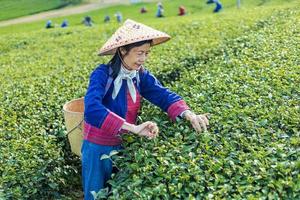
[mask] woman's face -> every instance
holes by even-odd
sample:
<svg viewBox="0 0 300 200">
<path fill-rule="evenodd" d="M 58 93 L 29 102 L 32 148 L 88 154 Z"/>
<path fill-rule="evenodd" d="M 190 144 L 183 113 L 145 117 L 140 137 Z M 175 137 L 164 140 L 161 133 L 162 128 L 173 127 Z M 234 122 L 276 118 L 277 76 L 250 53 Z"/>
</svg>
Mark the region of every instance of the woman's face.
<svg viewBox="0 0 300 200">
<path fill-rule="evenodd" d="M 121 49 L 121 51 L 122 55 L 126 55 L 123 58 L 124 61 L 127 66 L 124 66 L 129 70 L 139 70 L 141 66 L 142 65 L 144 64 L 147 58 L 150 51 L 150 43 L 147 43 L 140 46 L 132 48 L 129 52 L 127 52 Z"/>
</svg>

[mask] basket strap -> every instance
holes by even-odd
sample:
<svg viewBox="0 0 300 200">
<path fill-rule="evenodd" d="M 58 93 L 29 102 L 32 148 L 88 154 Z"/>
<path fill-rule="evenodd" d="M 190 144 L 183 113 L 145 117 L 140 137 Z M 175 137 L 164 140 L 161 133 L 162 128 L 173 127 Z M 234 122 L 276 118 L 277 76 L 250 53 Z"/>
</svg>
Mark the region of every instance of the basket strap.
<svg viewBox="0 0 300 200">
<path fill-rule="evenodd" d="M 67 132 L 66 136 L 67 134 L 67 136 L 76 129 L 79 128 L 81 130 L 82 130 L 81 127 L 83 120 L 83 118 L 79 123 L 78 125 L 77 125 L 72 129 L 68 132 Z"/>
<path fill-rule="evenodd" d="M 106 84 L 104 96 L 105 96 L 109 89 L 113 81 L 113 78 L 111 77 L 109 77 Z"/>
</svg>

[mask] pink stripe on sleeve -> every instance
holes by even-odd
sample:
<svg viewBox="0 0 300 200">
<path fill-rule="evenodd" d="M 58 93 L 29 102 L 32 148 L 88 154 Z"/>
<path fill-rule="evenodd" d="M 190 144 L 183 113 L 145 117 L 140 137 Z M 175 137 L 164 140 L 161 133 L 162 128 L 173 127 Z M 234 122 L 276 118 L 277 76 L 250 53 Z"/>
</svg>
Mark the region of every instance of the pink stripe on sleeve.
<svg viewBox="0 0 300 200">
<path fill-rule="evenodd" d="M 109 113 L 105 119 L 101 127 L 102 130 L 113 135 L 117 134 L 121 128 L 125 120 L 114 113 L 113 112 L 109 112 Z"/>
<path fill-rule="evenodd" d="M 176 117 L 180 115 L 183 111 L 188 110 L 190 109 L 187 104 L 186 104 L 184 100 L 180 100 L 170 105 L 167 111 L 170 118 L 174 121 L 175 121 Z"/>
</svg>

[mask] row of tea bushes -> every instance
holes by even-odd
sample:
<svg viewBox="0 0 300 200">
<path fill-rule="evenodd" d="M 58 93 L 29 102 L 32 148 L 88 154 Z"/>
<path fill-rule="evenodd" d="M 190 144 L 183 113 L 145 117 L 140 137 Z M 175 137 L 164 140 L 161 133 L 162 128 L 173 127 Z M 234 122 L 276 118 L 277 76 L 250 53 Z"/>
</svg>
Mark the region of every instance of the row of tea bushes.
<svg viewBox="0 0 300 200">
<path fill-rule="evenodd" d="M 116 27 L 112 27 L 108 30 L 96 29 L 71 28 L 64 30 L 51 30 L 9 35 L 0 38 L 0 60 L 1 64 L 0 77 L 2 89 L 0 95 L 1 102 L 0 107 L 0 175 L 0 191 L 4 191 L 4 199 L 40 199 L 63 198 L 62 194 L 68 194 L 80 187 L 80 168 L 79 159 L 71 154 L 65 135 L 65 130 L 62 111 L 62 105 L 71 99 L 83 96 L 87 87 L 89 74 L 99 62 L 107 62 L 109 58 L 96 58 L 95 51 L 110 35 Z M 229 43 L 244 33 L 253 30 L 263 30 L 264 21 L 259 21 L 255 26 L 251 25 L 262 18 L 267 18 L 272 14 L 274 9 L 282 9 L 293 5 L 284 5 L 277 7 L 260 7 L 260 10 L 252 10 L 234 13 L 224 12 L 222 16 L 223 21 L 216 16 L 211 17 L 201 16 L 198 20 L 194 15 L 179 19 L 176 23 L 172 21 L 166 21 L 159 25 L 152 25 L 167 32 L 174 36 L 173 41 L 154 48 L 148 64 L 149 68 L 167 85 L 184 96 L 194 109 L 199 112 L 206 111 L 216 114 L 217 110 L 223 112 L 220 98 L 218 108 L 213 104 L 207 107 L 197 105 L 205 102 L 207 95 L 198 93 L 199 102 L 193 102 L 189 88 L 193 85 L 193 90 L 204 89 L 202 85 L 192 79 L 190 83 L 183 77 L 193 73 L 200 74 L 204 72 L 196 70 L 201 66 L 220 66 L 211 73 L 210 81 L 222 82 L 224 77 L 221 72 L 225 70 L 215 57 L 221 54 L 223 48 L 218 47 L 222 40 L 227 38 Z M 170 160 L 180 153 L 173 152 L 171 146 L 178 147 L 178 151 L 188 152 L 192 149 L 195 155 L 190 156 L 197 161 L 196 154 L 198 148 L 205 148 L 212 153 L 216 151 L 209 145 L 212 143 L 219 147 L 219 134 L 208 134 L 200 135 L 206 143 L 205 147 L 200 146 L 202 141 L 198 142 L 198 135 L 193 134 L 187 125 L 180 123 L 174 126 L 161 112 L 146 104 L 142 112 L 142 120 L 155 118 L 163 132 L 161 136 L 167 144 L 161 144 L 159 140 L 152 142 L 146 142 L 149 148 L 145 155 L 152 154 L 161 156 L 162 163 L 164 153 L 169 152 L 166 156 Z M 212 121 L 212 129 L 217 133 L 223 132 L 222 128 L 229 125 L 225 121 L 213 116 Z M 125 145 L 129 147 L 128 151 L 136 151 L 140 147 L 139 143 L 130 143 L 138 139 L 130 138 Z M 179 185 L 184 189 L 187 176 L 176 179 Z M 127 164 L 140 168 L 129 155 Z M 176 166 L 168 161 L 174 168 L 174 173 L 181 172 L 182 166 Z M 158 171 L 158 175 L 164 175 L 170 168 L 164 168 Z M 195 162 L 194 168 L 196 176 L 199 169 Z M 171 191 L 176 190 L 175 185 L 170 185 Z M 186 162 L 186 158 L 180 156 L 179 160 Z M 127 179 L 138 185 L 140 181 L 134 182 L 131 178 Z M 252 126 L 246 120 L 244 126 Z M 216 122 L 225 124 L 215 127 Z M 198 37 L 204 38 L 198 43 Z M 222 90 L 226 90 L 226 86 L 221 86 Z M 194 145 L 190 142 L 197 139 Z M 229 149 L 231 143 L 226 143 Z M 175 136 L 172 141 L 167 140 Z M 190 171 L 190 178 L 194 172 Z M 143 155 L 140 160 L 146 159 Z M 130 196 L 131 193 L 123 193 Z M 227 49 L 228 55 L 231 50 Z M 146 168 L 142 170 L 152 170 Z"/>
<path fill-rule="evenodd" d="M 300 52 L 299 23 L 300 11 L 295 9 L 284 9 L 265 20 L 259 21 L 243 35 L 233 39 L 229 39 L 220 44 L 218 48 L 211 50 L 206 62 L 200 59 L 196 66 L 183 72 L 179 80 L 172 83 L 171 89 L 182 95 L 193 109 L 199 113 L 208 112 L 212 114 L 210 131 L 197 135 L 186 122 L 180 121 L 175 124 L 170 123 L 166 117 L 162 117 L 159 110 L 154 110 L 152 105 L 147 104 L 143 111 L 142 120 L 148 120 L 154 119 L 160 127 L 161 135 L 153 141 L 148 141 L 144 139 L 135 139 L 130 136 L 124 137 L 128 142 L 125 149 L 120 155 L 115 157 L 116 165 L 122 170 L 116 174 L 110 183 L 113 189 L 109 194 L 109 199 L 127 199 L 131 198 L 144 199 L 294 199 L 300 198 L 299 160 L 300 128 L 300 65 L 298 56 Z M 101 191 L 98 197 L 105 196 L 105 191 Z"/>
</svg>

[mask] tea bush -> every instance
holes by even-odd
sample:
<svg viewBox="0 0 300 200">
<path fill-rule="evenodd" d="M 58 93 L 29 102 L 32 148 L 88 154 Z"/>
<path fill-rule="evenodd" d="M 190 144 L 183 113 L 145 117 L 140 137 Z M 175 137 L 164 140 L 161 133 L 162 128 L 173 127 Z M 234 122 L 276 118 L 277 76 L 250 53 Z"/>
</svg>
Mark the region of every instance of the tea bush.
<svg viewBox="0 0 300 200">
<path fill-rule="evenodd" d="M 54 0 L 50 1 L 44 0 L 20 0 L 16 2 L 15 1 L 7 0 L 1 0 L 1 4 L 0 21 L 19 17 L 38 13 L 44 11 L 56 9 L 72 4 L 77 4 L 81 2 L 81 0 Z"/>
<path fill-rule="evenodd" d="M 110 182 L 113 188 L 109 195 L 110 199 L 127 199 L 131 198 L 152 199 L 298 199 L 300 195 L 299 163 L 300 109 L 299 105 L 300 95 L 300 65 L 298 56 L 300 43 L 299 30 L 299 10 L 292 10 L 288 9 L 274 14 L 269 18 L 258 22 L 241 36 L 226 40 L 215 49 L 209 51 L 206 60 L 198 59 L 192 71 L 189 65 L 181 65 L 183 71 L 180 79 L 174 81 L 171 89 L 183 95 L 192 108 L 200 113 L 207 112 L 212 114 L 210 131 L 202 134 L 196 134 L 184 121 L 174 125 L 166 120 L 156 119 L 161 129 L 161 135 L 153 142 L 148 142 L 143 139 L 136 139 L 122 152 L 122 156 L 116 158 L 118 168 L 122 169 Z M 147 121 L 160 114 L 157 110 L 153 111 L 152 107 L 149 105 L 144 108 L 142 118 Z M 126 139 L 132 141 L 131 137 Z"/>
<path fill-rule="evenodd" d="M 162 80 L 164 84 L 184 97 L 193 110 L 199 113 L 208 112 L 212 114 L 210 132 L 196 135 L 186 122 L 171 123 L 163 113 L 145 101 L 139 121 L 154 120 L 159 124 L 161 134 L 158 139 L 152 141 L 126 136 L 125 148 L 121 156 L 115 158 L 118 166 L 121 170 L 110 182 L 113 188 L 109 198 L 126 199 L 130 198 L 151 199 L 188 198 L 193 199 L 212 198 L 216 199 L 227 198 L 274 198 L 291 199 L 299 197 L 299 148 L 299 49 L 299 11 L 295 6 L 300 3 L 291 1 L 291 3 L 273 6 L 263 6 L 238 12 L 224 12 L 217 16 L 195 15 L 149 24 L 172 35 L 173 39 L 166 44 L 153 48 L 147 67 Z M 72 199 L 70 193 L 75 190 L 80 190 L 80 160 L 71 154 L 65 135 L 62 107 L 65 102 L 85 95 L 89 74 L 99 63 L 107 62 L 109 58 L 97 58 L 95 50 L 105 41 L 117 27 L 112 26 L 88 29 L 79 27 L 38 31 L 4 35 L 0 37 L 0 80 L 1 84 L 0 103 L 0 195 L 5 199 Z"/>
</svg>

